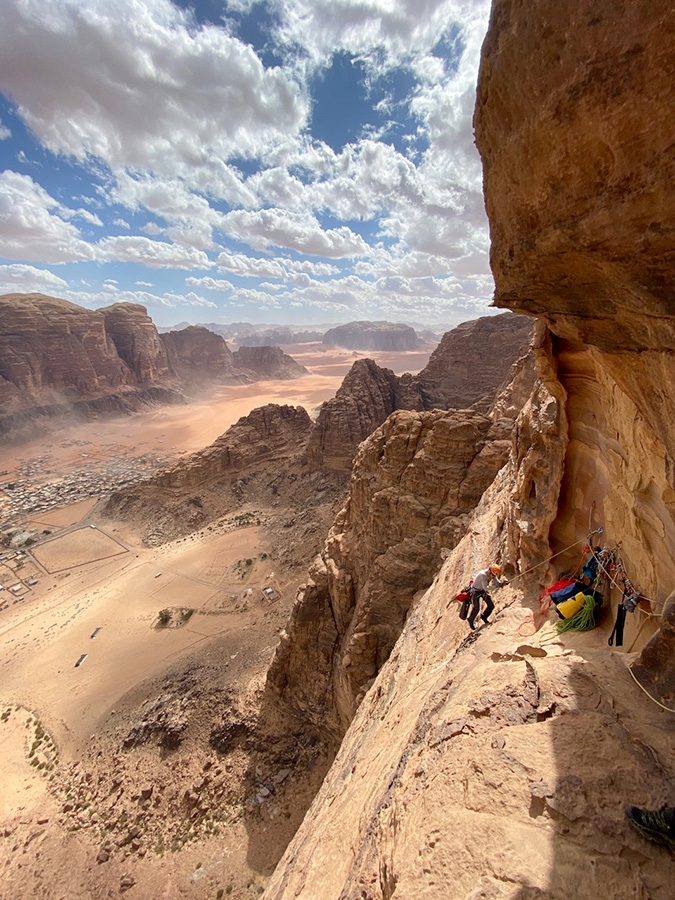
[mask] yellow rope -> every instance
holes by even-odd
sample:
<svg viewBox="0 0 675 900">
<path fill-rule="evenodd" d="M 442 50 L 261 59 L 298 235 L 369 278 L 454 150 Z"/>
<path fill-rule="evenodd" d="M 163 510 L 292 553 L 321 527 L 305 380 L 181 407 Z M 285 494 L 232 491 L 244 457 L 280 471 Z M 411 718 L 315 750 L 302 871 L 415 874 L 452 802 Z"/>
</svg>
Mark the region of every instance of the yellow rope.
<svg viewBox="0 0 675 900">
<path fill-rule="evenodd" d="M 675 713 L 675 709 L 666 706 L 659 701 L 654 698 L 639 681 L 629 666 L 628 670 L 636 683 L 640 688 L 653 702 L 666 711 L 673 713 Z"/>
</svg>

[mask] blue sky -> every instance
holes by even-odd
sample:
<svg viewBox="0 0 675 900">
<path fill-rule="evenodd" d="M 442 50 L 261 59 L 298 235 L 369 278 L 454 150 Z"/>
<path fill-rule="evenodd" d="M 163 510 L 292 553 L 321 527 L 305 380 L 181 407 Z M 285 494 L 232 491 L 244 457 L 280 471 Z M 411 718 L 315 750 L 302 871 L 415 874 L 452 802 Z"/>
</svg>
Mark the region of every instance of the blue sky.
<svg viewBox="0 0 675 900">
<path fill-rule="evenodd" d="M 447 326 L 487 313 L 493 289 L 488 262 L 488 229 L 482 201 L 481 173 L 471 128 L 479 52 L 489 13 L 488 0 L 201 0 L 197 3 L 137 0 L 0 0 L 0 293 L 41 291 L 94 309 L 120 301 L 142 302 L 157 323 L 243 321 L 314 325 L 368 318 Z"/>
</svg>

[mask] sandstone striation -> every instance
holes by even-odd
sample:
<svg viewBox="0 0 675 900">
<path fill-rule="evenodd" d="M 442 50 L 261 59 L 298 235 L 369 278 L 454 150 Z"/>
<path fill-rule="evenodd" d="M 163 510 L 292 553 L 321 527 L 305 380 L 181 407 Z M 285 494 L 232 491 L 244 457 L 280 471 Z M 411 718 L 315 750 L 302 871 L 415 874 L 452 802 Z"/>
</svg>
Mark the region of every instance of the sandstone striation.
<svg viewBox="0 0 675 900">
<path fill-rule="evenodd" d="M 248 346 L 240 347 L 233 355 L 233 361 L 238 370 L 250 374 L 253 380 L 262 379 L 293 379 L 308 374 L 308 370 L 282 351 L 279 347 L 263 345 L 265 346 Z"/>
<path fill-rule="evenodd" d="M 103 316 L 106 330 L 117 350 L 118 355 L 134 373 L 137 383 L 146 384 L 168 378 L 170 374 L 167 352 L 153 322 L 147 314 L 147 310 L 139 304 L 125 303 L 117 303 L 99 310 Z"/>
<path fill-rule="evenodd" d="M 308 446 L 307 457 L 310 467 L 349 472 L 358 445 L 380 425 L 397 407 L 396 394 L 398 386 L 398 378 L 391 370 L 378 366 L 373 360 L 363 359 L 355 362 L 333 399 L 322 405 Z"/>
<path fill-rule="evenodd" d="M 323 335 L 323 343 L 330 346 L 339 346 L 347 349 L 373 351 L 402 351 L 415 349 L 420 345 L 420 341 L 412 327 L 401 324 L 382 322 L 356 321 L 330 329 Z"/>
<path fill-rule="evenodd" d="M 228 383 L 242 380 L 236 374 L 232 354 L 223 338 L 202 326 L 189 326 L 183 329 L 160 334 L 161 341 L 166 351 L 169 367 L 172 373 L 184 383 L 211 381 L 222 383 Z"/>
<path fill-rule="evenodd" d="M 136 383 L 134 372 L 119 356 L 101 313 L 81 308 L 72 303 L 38 294 L 9 294 L 0 297 L 0 396 L 2 413 L 14 412 L 23 406 L 48 404 L 73 398 L 89 397 Z"/>
</svg>

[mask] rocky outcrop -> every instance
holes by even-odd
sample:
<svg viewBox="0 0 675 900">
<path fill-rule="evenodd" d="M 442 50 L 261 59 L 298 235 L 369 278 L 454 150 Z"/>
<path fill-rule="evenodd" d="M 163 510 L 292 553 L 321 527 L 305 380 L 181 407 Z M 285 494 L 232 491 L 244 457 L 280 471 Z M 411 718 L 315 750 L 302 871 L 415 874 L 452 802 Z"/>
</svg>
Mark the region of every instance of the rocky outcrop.
<svg viewBox="0 0 675 900">
<path fill-rule="evenodd" d="M 0 396 L 2 413 L 11 413 L 25 406 L 40 405 L 83 397 L 90 397 L 136 383 L 135 373 L 119 356 L 101 313 L 84 309 L 66 301 L 39 294 L 9 294 L 0 297 Z"/>
<path fill-rule="evenodd" d="M 247 349 L 239 361 L 245 368 L 237 369 L 224 339 L 203 327 L 194 326 L 160 335 L 143 305 L 127 303 L 116 304 L 94 312 L 65 301 L 39 294 L 8 294 L 0 297 L 0 435 L 11 435 L 13 440 L 26 439 L 51 426 L 63 415 L 91 417 L 140 409 L 149 402 L 181 402 L 180 390 L 215 383 L 244 383 L 264 378 L 296 378 L 307 371 L 278 348 Z"/>
<path fill-rule="evenodd" d="M 416 349 L 421 343 L 413 328 L 405 325 L 386 322 L 355 321 L 350 323 L 332 328 L 325 332 L 322 340 L 325 345 L 342 347 L 347 349 L 371 351 L 403 351 Z"/>
<path fill-rule="evenodd" d="M 673 151 L 672 14 L 645 0 L 628 5 L 547 0 L 535 7 L 512 0 L 494 0 L 489 33 L 484 44 L 476 114 L 476 139 L 483 158 L 497 304 L 539 317 L 535 349 L 538 381 L 516 424 L 510 459 L 478 503 L 468 529 L 424 596 L 414 601 L 399 640 L 358 709 L 324 785 L 268 886 L 265 898 L 388 898 L 597 897 L 669 897 L 670 856 L 632 831 L 622 814 L 625 802 L 655 809 L 675 797 L 671 715 L 656 704 L 673 709 L 675 549 L 675 429 L 672 423 L 675 316 L 671 316 Z M 636 687 L 620 654 L 606 647 L 612 617 L 599 610 L 599 634 L 556 639 L 535 634 L 528 610 L 535 609 L 541 582 L 575 564 L 591 530 L 601 523 L 609 545 L 619 542 L 629 576 L 651 601 L 644 609 L 663 616 L 661 630 L 645 648 L 632 671 L 657 704 Z M 468 638 L 452 604 L 455 591 L 487 558 L 511 565 L 512 584 L 498 595 L 495 625 Z"/>
<path fill-rule="evenodd" d="M 431 356 L 428 364 L 419 374 L 398 376 L 369 359 L 357 360 L 343 382 L 335 397 L 322 405 L 309 445 L 307 456 L 309 465 L 315 468 L 349 471 L 359 443 L 383 423 L 389 414 L 398 409 L 416 410 L 472 408 L 485 413 L 490 410 L 500 390 L 510 383 L 514 375 L 513 368 L 517 361 L 525 357 L 532 338 L 533 324 L 529 318 L 508 314 L 478 319 L 464 324 L 446 334 Z M 526 369 L 528 381 L 520 390 L 521 406 L 529 392 L 533 378 L 531 367 Z M 510 425 L 514 417 L 512 410 Z"/>
<path fill-rule="evenodd" d="M 300 462 L 313 424 L 304 408 L 270 404 L 253 410 L 248 416 L 243 417 L 206 449 L 182 459 L 178 464 L 163 470 L 144 483 L 112 494 L 101 511 L 104 517 L 130 522 L 147 543 L 155 545 L 191 532 L 243 507 L 269 511 L 263 516 L 266 520 L 286 510 L 294 511 L 283 518 L 288 541 L 295 540 L 294 524 L 296 516 L 304 547 L 300 555 L 308 562 L 318 549 L 317 529 L 323 522 L 323 507 L 331 505 L 343 487 L 345 478 L 332 479 L 321 473 L 311 472 Z M 251 518 L 260 524 L 261 512 Z"/>
<path fill-rule="evenodd" d="M 394 647 L 416 592 L 427 589 L 441 563 L 441 550 L 454 547 L 467 528 L 467 517 L 507 458 L 509 445 L 492 446 L 490 439 L 491 419 L 474 412 L 466 411 L 396 412 L 362 444 L 355 460 L 347 505 L 336 519 L 321 556 L 311 569 L 309 582 L 296 601 L 287 634 L 283 636 L 268 676 L 268 686 L 298 714 L 321 730 L 328 730 L 336 741 L 342 737 L 361 699 Z"/>
<path fill-rule="evenodd" d="M 160 487 L 175 488 L 195 485 L 220 477 L 223 473 L 239 471 L 254 459 L 258 462 L 273 458 L 278 461 L 283 453 L 296 453 L 306 439 L 311 427 L 311 420 L 304 407 L 269 404 L 253 410 L 249 415 L 241 418 L 210 446 L 160 473 L 156 478 L 156 484 Z"/>
<path fill-rule="evenodd" d="M 422 371 L 407 382 L 420 397 L 421 408 L 428 409 L 473 408 L 485 413 L 490 409 L 497 393 L 510 379 L 512 365 L 526 353 L 532 338 L 533 322 L 527 317 L 508 313 L 497 316 L 489 316 L 461 324 L 444 335 Z M 406 382 L 400 388 L 401 394 Z"/>
<path fill-rule="evenodd" d="M 170 331 L 159 335 L 166 352 L 170 371 L 185 384 L 209 382 L 228 383 L 242 381 L 241 376 L 236 375 L 232 354 L 223 338 L 202 326 L 189 326 L 177 331 Z"/>
<path fill-rule="evenodd" d="M 396 397 L 399 379 L 391 370 L 378 366 L 373 360 L 363 359 L 355 362 L 334 397 L 322 405 L 307 449 L 307 459 L 310 467 L 349 472 L 351 468 L 358 444 L 371 434 L 397 407 Z"/>
<path fill-rule="evenodd" d="M 244 373 L 250 373 L 253 380 L 262 379 L 295 379 L 308 374 L 308 370 L 276 346 L 246 346 L 238 349 L 233 355 L 233 362 L 237 369 Z"/>
<path fill-rule="evenodd" d="M 117 303 L 99 310 L 104 319 L 106 331 L 113 343 L 119 356 L 134 373 L 137 384 L 147 384 L 169 378 L 170 372 L 166 350 L 153 322 L 147 314 L 147 310 L 139 304 L 125 303 Z"/>
</svg>

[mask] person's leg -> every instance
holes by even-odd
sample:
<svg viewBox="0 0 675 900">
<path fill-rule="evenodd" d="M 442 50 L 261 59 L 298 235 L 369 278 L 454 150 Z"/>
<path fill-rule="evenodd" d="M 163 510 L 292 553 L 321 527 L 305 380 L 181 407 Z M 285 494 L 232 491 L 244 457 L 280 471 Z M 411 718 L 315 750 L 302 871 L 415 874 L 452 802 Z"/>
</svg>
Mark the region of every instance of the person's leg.
<svg viewBox="0 0 675 900">
<path fill-rule="evenodd" d="M 494 610 L 494 603 L 490 594 L 486 592 L 482 595 L 486 605 L 486 608 L 482 614 L 481 617 L 486 624 L 489 622 L 489 617 Z"/>
<path fill-rule="evenodd" d="M 473 631 L 474 627 L 474 623 L 479 611 L 480 605 L 480 592 L 474 591 L 472 590 L 470 595 L 472 604 L 472 607 L 467 619 L 469 626 Z"/>
</svg>

